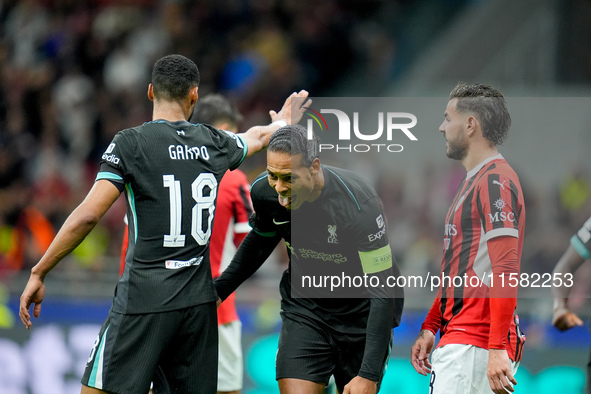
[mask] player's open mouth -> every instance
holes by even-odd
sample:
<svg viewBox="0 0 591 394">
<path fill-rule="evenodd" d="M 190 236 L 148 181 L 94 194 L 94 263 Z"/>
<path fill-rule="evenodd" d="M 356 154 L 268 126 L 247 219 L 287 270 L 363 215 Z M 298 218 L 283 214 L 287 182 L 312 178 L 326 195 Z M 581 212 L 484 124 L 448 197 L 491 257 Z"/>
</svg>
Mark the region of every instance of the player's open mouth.
<svg viewBox="0 0 591 394">
<path fill-rule="evenodd" d="M 282 205 L 284 207 L 288 206 L 291 202 L 291 196 L 286 196 L 278 195 L 278 200 L 281 206 Z"/>
</svg>

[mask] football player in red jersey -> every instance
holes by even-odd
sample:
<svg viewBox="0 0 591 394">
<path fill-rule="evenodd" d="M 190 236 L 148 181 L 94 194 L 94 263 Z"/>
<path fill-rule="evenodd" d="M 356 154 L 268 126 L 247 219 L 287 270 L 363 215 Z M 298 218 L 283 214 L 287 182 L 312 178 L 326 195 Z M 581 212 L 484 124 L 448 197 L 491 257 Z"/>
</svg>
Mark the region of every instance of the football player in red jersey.
<svg viewBox="0 0 591 394">
<path fill-rule="evenodd" d="M 460 161 L 468 173 L 459 188 L 446 217 L 441 277 L 463 278 L 460 287 L 457 280 L 442 285 L 411 350 L 411 361 L 415 369 L 423 375 L 431 374 L 431 393 L 499 393 L 514 392 L 513 385 L 517 383 L 514 377 L 520 359 L 525 338 L 520 330 L 516 309 L 517 286 L 510 286 L 519 275 L 524 234 L 525 214 L 523 195 L 518 177 L 497 149 L 507 136 L 511 121 L 504 97 L 499 91 L 487 85 L 468 85 L 461 82 L 451 91 L 440 130 L 446 140 L 446 154 L 450 158 Z M 432 355 L 436 331 L 440 331 L 440 340 Z"/>
</svg>

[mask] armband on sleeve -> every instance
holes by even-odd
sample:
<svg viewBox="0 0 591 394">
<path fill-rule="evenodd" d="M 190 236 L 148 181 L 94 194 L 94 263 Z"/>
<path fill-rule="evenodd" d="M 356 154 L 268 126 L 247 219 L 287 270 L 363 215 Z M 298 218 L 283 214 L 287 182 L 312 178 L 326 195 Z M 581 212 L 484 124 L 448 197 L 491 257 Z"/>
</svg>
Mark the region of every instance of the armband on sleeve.
<svg viewBox="0 0 591 394">
<path fill-rule="evenodd" d="M 380 248 L 372 251 L 363 252 L 359 252 L 360 259 L 364 273 L 370 274 L 386 270 L 392 268 L 392 255 L 391 250 L 389 245 Z"/>
</svg>

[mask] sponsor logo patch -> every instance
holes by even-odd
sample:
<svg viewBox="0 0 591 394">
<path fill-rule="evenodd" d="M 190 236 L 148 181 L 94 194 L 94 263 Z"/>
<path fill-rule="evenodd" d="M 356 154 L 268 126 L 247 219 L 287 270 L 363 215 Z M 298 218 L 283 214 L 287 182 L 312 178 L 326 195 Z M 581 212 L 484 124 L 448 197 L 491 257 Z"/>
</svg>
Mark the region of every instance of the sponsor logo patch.
<svg viewBox="0 0 591 394">
<path fill-rule="evenodd" d="M 168 269 L 177 269 L 184 268 L 190 266 L 199 266 L 203 260 L 203 256 L 202 256 L 198 258 L 193 258 L 189 260 L 185 261 L 177 260 L 166 260 L 165 263 L 165 267 Z"/>
</svg>

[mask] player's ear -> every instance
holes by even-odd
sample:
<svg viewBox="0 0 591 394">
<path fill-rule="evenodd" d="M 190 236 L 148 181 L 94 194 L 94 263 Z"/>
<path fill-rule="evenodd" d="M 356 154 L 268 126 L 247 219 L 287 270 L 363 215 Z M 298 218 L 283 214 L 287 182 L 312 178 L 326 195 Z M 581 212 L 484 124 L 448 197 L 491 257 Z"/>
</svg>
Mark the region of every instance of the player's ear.
<svg viewBox="0 0 591 394">
<path fill-rule="evenodd" d="M 152 84 L 150 83 L 148 87 L 148 91 L 147 94 L 150 101 L 154 101 L 154 97 L 153 88 Z"/>
<path fill-rule="evenodd" d="M 198 87 L 196 86 L 192 88 L 190 92 L 191 105 L 193 105 L 197 102 L 198 98 Z"/>
<path fill-rule="evenodd" d="M 479 123 L 477 118 L 473 116 L 469 116 L 466 120 L 466 132 L 468 136 L 472 136 L 476 130 L 478 127 L 479 129 Z"/>
<path fill-rule="evenodd" d="M 320 160 L 317 158 L 315 158 L 310 166 L 310 171 L 312 175 L 316 175 L 319 173 L 320 169 Z"/>
</svg>

